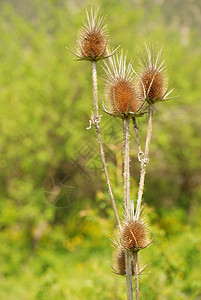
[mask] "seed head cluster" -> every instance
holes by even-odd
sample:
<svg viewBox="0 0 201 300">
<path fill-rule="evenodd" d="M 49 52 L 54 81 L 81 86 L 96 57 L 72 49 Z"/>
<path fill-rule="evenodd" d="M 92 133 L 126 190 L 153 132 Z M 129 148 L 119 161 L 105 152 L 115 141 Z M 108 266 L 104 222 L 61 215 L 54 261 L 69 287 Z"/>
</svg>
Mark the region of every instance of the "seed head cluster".
<svg viewBox="0 0 201 300">
<path fill-rule="evenodd" d="M 109 37 L 106 30 L 106 25 L 104 25 L 104 17 L 99 16 L 99 10 L 93 11 L 92 8 L 89 12 L 86 10 L 87 21 L 80 30 L 77 42 L 77 53 L 72 52 L 81 60 L 97 61 L 102 59 L 109 58 L 109 63 L 104 62 L 105 64 L 103 68 L 105 71 L 105 105 L 102 101 L 103 110 L 110 115 L 119 117 L 128 116 L 142 116 L 147 110 L 146 101 L 149 105 L 164 100 L 172 99 L 167 97 L 172 91 L 167 88 L 167 79 L 164 70 L 165 70 L 164 61 L 161 61 L 162 53 L 162 48 L 159 52 L 156 46 L 151 45 L 149 48 L 146 44 L 144 55 L 140 51 L 141 57 L 139 60 L 141 66 L 139 75 L 135 72 L 132 66 L 132 62 L 126 63 L 126 56 L 123 56 L 123 50 L 120 55 L 114 55 L 116 50 L 110 53 L 108 46 Z"/>
<path fill-rule="evenodd" d="M 120 237 L 121 243 L 122 246 L 127 249 L 132 250 L 141 249 L 146 247 L 147 245 L 147 229 L 145 224 L 139 221 L 133 221 L 131 220 L 124 224 L 124 225 L 122 229 Z"/>
<path fill-rule="evenodd" d="M 132 62 L 126 64 L 126 56 L 123 56 L 123 50 L 119 56 L 117 55 L 109 58 L 109 63 L 104 61 L 105 79 L 105 105 L 102 100 L 103 110 L 110 115 L 121 117 L 125 115 L 130 116 L 142 116 L 148 107 L 145 103 L 152 104 L 161 101 L 171 99 L 166 97 L 173 91 L 167 89 L 167 79 L 165 73 L 164 59 L 163 61 L 161 61 L 162 53 L 162 49 L 158 52 L 156 47 L 151 46 L 150 48 L 145 45 L 145 55 L 141 54 L 141 60 L 139 60 L 141 67 L 139 71 L 140 75 L 135 72 L 132 66 Z"/>
</svg>

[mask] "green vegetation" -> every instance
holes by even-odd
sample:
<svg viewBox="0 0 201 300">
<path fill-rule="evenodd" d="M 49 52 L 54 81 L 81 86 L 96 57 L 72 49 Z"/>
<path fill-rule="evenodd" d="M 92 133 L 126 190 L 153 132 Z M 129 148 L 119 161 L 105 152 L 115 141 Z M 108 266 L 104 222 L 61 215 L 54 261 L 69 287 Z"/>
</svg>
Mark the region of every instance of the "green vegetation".
<svg viewBox="0 0 201 300">
<path fill-rule="evenodd" d="M 54 300 L 100 300 L 125 300 L 125 278 L 112 274 L 112 248 L 109 238 L 115 235 L 115 222 L 99 158 L 97 158 L 98 149 L 95 132 L 86 130 L 92 105 L 91 70 L 87 63 L 74 61 L 74 57 L 66 51 L 65 46 L 74 49 L 77 32 L 84 17 L 84 8 L 76 1 L 49 0 L 42 2 L 30 1 L 28 5 L 20 1 L 14 6 L 7 1 L 1 3 L 0 18 L 0 179 L 0 299 L 5 300 Z M 140 277 L 140 285 L 141 299 L 158 300 L 200 299 L 201 295 L 200 271 L 201 267 L 200 203 L 201 195 L 200 134 L 201 56 L 200 25 L 190 9 L 187 19 L 185 9 L 174 11 L 173 1 L 169 1 L 167 13 L 164 5 L 156 5 L 142 0 L 132 5 L 130 1 L 108 1 L 104 0 L 100 9 L 106 13 L 112 48 L 120 44 L 134 60 L 134 66 L 137 67 L 137 50 L 146 42 L 156 41 L 164 47 L 164 58 L 167 57 L 169 79 L 175 89 L 174 95 L 181 96 L 164 104 L 158 104 L 154 113 L 154 129 L 144 198 L 147 204 L 146 211 L 152 234 L 156 235 L 154 244 L 142 253 L 142 265 L 151 263 L 148 272 Z M 119 142 L 120 126 L 117 120 L 110 121 L 105 114 L 101 121 L 105 128 L 103 136 L 108 145 L 109 172 L 117 201 L 122 202 L 121 176 L 122 168 L 121 146 Z M 58 181 L 67 175 L 69 182 L 76 182 L 78 193 L 75 201 L 65 208 L 57 208 L 49 204 L 44 194 L 45 184 L 51 175 L 57 176 Z M 139 164 L 136 158 L 137 146 L 133 134 L 131 138 L 133 149 L 131 161 L 132 183 L 132 197 L 136 198 Z M 147 116 L 139 122 L 139 129 L 144 135 Z M 85 158 L 83 153 L 85 145 L 89 145 L 94 150 Z M 100 93 L 102 88 L 102 81 L 98 80 Z M 99 75 L 103 73 L 99 64 Z M 111 128 L 115 130 L 115 134 L 110 133 Z"/>
</svg>

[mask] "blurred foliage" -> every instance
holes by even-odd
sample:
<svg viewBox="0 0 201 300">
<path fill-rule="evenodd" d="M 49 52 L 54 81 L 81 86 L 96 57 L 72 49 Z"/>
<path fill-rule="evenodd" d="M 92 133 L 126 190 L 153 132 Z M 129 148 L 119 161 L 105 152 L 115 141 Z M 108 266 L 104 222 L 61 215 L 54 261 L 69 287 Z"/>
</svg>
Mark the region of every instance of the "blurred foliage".
<svg viewBox="0 0 201 300">
<path fill-rule="evenodd" d="M 72 56 L 64 47 L 74 49 L 77 31 L 85 17 L 83 5 L 76 1 L 52 0 L 43 1 L 9 1 L 1 1 L 0 20 L 0 129 L 0 225 L 1 229 L 0 260 L 0 299 L 7 300 L 22 299 L 70 299 L 74 300 L 83 299 L 125 299 L 125 279 L 111 273 L 112 250 L 109 238 L 116 236 L 115 221 L 100 162 L 96 138 L 93 130 L 86 131 L 92 106 L 91 65 L 74 61 Z M 145 213 L 149 222 L 152 235 L 156 235 L 155 244 L 142 252 L 142 264 L 151 264 L 148 270 L 151 273 L 140 276 L 141 299 L 200 299 L 201 295 L 200 270 L 201 266 L 200 207 L 201 190 L 200 137 L 201 54 L 200 27 L 200 13 L 201 9 L 199 1 L 184 2 L 162 1 L 109 1 L 103 0 L 101 8 L 106 14 L 112 49 L 120 43 L 128 52 L 128 56 L 134 58 L 134 67 L 138 68 L 136 56 L 139 47 L 143 47 L 144 42 L 156 41 L 164 47 L 164 55 L 167 59 L 168 74 L 171 86 L 175 88 L 174 94 L 181 97 L 156 106 L 150 157 L 144 198 L 147 204 Z M 122 188 L 121 123 L 115 119 L 111 120 L 105 114 L 101 121 L 110 175 L 116 199 L 122 213 Z M 77 183 L 78 193 L 75 201 L 64 210 L 48 203 L 49 199 L 44 193 L 45 184 L 52 175 L 59 182 L 65 175 L 71 184 Z M 131 175 L 132 199 L 136 199 L 139 169 L 136 143 L 133 132 L 131 138 Z M 142 144 L 145 136 L 147 116 L 139 120 L 139 128 Z M 99 80 L 99 88 L 101 92 L 103 82 L 100 75 Z M 99 75 L 103 73 L 99 65 Z M 181 10 L 176 6 L 181 3 Z"/>
</svg>

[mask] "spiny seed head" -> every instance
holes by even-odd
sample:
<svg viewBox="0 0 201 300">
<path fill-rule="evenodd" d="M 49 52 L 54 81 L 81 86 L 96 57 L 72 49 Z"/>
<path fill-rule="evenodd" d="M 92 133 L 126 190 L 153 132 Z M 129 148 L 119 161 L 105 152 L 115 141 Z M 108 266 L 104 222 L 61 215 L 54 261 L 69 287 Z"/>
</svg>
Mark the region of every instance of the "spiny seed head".
<svg viewBox="0 0 201 300">
<path fill-rule="evenodd" d="M 117 271 L 116 273 L 120 275 L 124 275 L 126 274 L 125 259 L 125 250 L 121 247 L 118 251 L 116 255 L 116 259 Z M 133 276 L 134 273 L 134 263 L 133 256 L 131 256 L 132 273 Z"/>
<path fill-rule="evenodd" d="M 132 61 L 127 66 L 126 61 L 126 56 L 123 56 L 123 52 L 122 50 L 120 56 L 116 55 L 109 58 L 109 64 L 105 62 L 103 63 L 105 64 L 103 68 L 106 74 L 105 79 L 105 92 L 106 102 L 103 106 L 105 112 L 111 115 L 116 116 L 129 115 L 131 114 L 136 115 L 141 110 L 142 102 L 140 101 L 135 88 L 134 81 L 135 75 L 132 66 Z"/>
<path fill-rule="evenodd" d="M 114 114 L 118 114 L 119 111 L 121 114 L 125 114 L 130 111 L 131 112 L 136 112 L 139 107 L 139 103 L 137 100 L 137 95 L 133 85 L 132 82 L 127 81 L 124 79 L 119 78 L 114 84 L 110 86 L 110 100 L 112 104 Z"/>
<path fill-rule="evenodd" d="M 140 78 L 141 80 L 140 89 L 140 93 L 143 98 L 145 98 L 148 103 L 152 104 L 159 101 L 166 100 L 165 98 L 169 95 L 171 91 L 169 92 L 168 93 L 167 84 L 167 80 L 164 71 L 165 67 L 164 64 L 165 60 L 164 59 L 161 63 L 162 49 L 159 51 L 157 51 L 156 47 L 150 47 L 150 48 L 145 45 L 146 50 L 146 54 L 143 56 L 142 52 L 141 54 L 141 58 L 140 62 L 142 69 Z"/>
<path fill-rule="evenodd" d="M 141 78 L 146 94 L 148 102 L 154 103 L 157 100 L 159 100 L 163 98 L 164 94 L 164 80 L 162 74 L 157 70 L 152 69 L 148 69 L 142 74 L 142 78 Z"/>
<path fill-rule="evenodd" d="M 86 11 L 87 21 L 81 29 L 79 35 L 78 42 L 77 40 L 78 45 L 77 47 L 78 55 L 76 56 L 79 56 L 81 60 L 87 60 L 96 61 L 104 58 L 107 57 L 107 53 L 108 51 L 107 49 L 108 37 L 106 33 L 106 26 L 104 26 L 104 18 L 102 17 L 98 17 L 98 8 L 94 13 L 92 9 L 91 8 L 90 15 L 86 9 Z"/>
<path fill-rule="evenodd" d="M 147 240 L 147 229 L 146 224 L 137 220 L 129 220 L 127 223 L 126 221 L 121 231 L 120 236 L 121 245 L 125 248 L 131 250 L 136 250 L 141 249 L 146 247 L 148 243 Z"/>
<path fill-rule="evenodd" d="M 94 32 L 87 32 L 81 42 L 83 53 L 88 57 L 93 58 L 100 57 L 101 55 L 104 51 L 106 42 L 103 36 L 100 32 L 96 31 L 92 31 Z"/>
</svg>

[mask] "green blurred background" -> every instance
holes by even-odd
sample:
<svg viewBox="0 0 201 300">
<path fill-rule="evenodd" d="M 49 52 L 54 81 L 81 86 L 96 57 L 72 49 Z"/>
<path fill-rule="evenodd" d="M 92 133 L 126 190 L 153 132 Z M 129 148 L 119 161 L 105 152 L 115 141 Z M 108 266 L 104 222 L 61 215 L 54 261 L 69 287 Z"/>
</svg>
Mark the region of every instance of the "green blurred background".
<svg viewBox="0 0 201 300">
<path fill-rule="evenodd" d="M 117 233 L 116 225 L 101 166 L 94 129 L 86 130 L 92 108 L 91 63 L 75 61 L 73 55 L 66 50 L 66 46 L 74 50 L 78 31 L 85 16 L 84 5 L 89 6 L 92 2 L 63 0 L 18 0 L 0 1 L 0 211 L 0 300 L 54 300 L 121 300 L 126 299 L 125 278 L 112 274 L 112 247 L 109 239 Z M 134 68 L 138 67 L 138 48 L 153 41 L 164 47 L 168 76 L 175 95 L 181 96 L 166 103 L 155 105 L 153 133 L 144 198 L 146 204 L 145 211 L 150 227 L 151 235 L 156 235 L 153 246 L 141 252 L 141 265 L 151 263 L 148 274 L 140 276 L 140 299 L 172 299 L 201 299 L 201 236 L 200 232 L 201 220 L 201 165 L 200 160 L 201 114 L 201 4 L 199 0 L 186 1 L 144 0 L 102 0 L 100 12 L 106 14 L 112 49 L 120 44 L 134 60 Z M 122 162 L 121 123 L 104 115 L 102 119 L 102 130 L 110 176 L 119 210 L 122 215 Z M 135 202 L 139 176 L 139 163 L 136 158 L 137 144 L 131 131 L 131 195 Z M 143 144 L 147 120 L 147 115 L 139 120 L 139 132 Z M 100 94 L 103 85 L 101 63 L 98 65 Z M 95 7 L 99 5 L 99 1 L 93 1 Z M 57 202 L 58 195 L 63 197 Z"/>
</svg>

